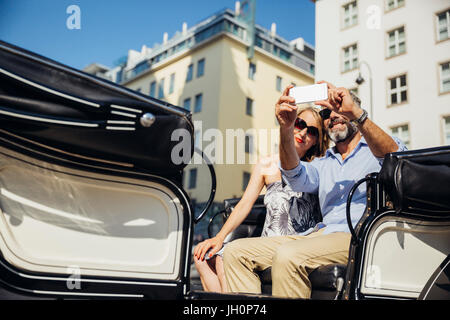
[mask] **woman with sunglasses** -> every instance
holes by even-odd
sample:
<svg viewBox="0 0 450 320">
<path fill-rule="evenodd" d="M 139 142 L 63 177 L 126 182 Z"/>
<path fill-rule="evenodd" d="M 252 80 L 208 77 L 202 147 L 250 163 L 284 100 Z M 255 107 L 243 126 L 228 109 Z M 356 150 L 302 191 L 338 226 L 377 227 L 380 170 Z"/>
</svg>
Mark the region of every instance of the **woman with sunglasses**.
<svg viewBox="0 0 450 320">
<path fill-rule="evenodd" d="M 256 165 L 252 173 L 247 187 L 242 197 L 217 235 L 198 244 L 194 250 L 194 261 L 199 274 L 204 291 L 227 292 L 222 256 L 224 240 L 226 236 L 239 226 L 247 217 L 264 186 L 266 186 L 266 191 L 264 202 L 267 208 L 265 222 L 261 236 L 276 236 L 297 234 L 305 231 L 321 220 L 321 215 L 317 195 L 293 192 L 287 185 L 282 184 L 280 171 L 278 167 L 280 157 L 276 155 L 262 160 Z M 323 123 L 316 109 L 309 107 L 301 110 L 295 123 L 295 128 L 293 133 L 295 137 L 295 147 L 300 158 L 305 161 L 310 161 L 314 158 L 323 156 L 329 145 L 329 141 L 323 127 Z"/>
</svg>

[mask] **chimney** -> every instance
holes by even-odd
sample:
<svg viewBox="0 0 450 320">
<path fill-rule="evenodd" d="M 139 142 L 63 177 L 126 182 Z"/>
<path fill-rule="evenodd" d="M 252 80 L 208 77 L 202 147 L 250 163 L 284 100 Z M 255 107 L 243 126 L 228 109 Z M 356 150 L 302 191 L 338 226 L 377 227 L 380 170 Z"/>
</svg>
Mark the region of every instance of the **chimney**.
<svg viewBox="0 0 450 320">
<path fill-rule="evenodd" d="M 164 32 L 163 37 L 163 44 L 166 44 L 168 40 L 168 33 L 166 32 Z"/>
<path fill-rule="evenodd" d="M 187 23 L 185 22 L 183 22 L 182 27 L 182 34 L 185 35 L 186 35 L 187 31 Z"/>
<path fill-rule="evenodd" d="M 240 1 L 236 1 L 235 4 L 235 12 L 236 16 L 240 14 Z"/>
<path fill-rule="evenodd" d="M 274 37 L 275 37 L 276 33 L 276 23 L 272 23 L 271 28 L 271 36 Z"/>
</svg>

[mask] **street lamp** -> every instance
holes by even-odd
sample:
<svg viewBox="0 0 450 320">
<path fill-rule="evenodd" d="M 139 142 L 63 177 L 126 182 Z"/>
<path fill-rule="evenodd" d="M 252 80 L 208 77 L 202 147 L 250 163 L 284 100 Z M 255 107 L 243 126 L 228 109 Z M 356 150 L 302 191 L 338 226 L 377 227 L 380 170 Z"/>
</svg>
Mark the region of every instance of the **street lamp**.
<svg viewBox="0 0 450 320">
<path fill-rule="evenodd" d="M 364 64 L 367 68 L 369 72 L 369 79 L 370 99 L 370 112 L 369 112 L 371 120 L 373 121 L 374 120 L 373 109 L 373 95 L 372 78 L 372 74 L 371 69 L 367 62 L 363 61 L 360 61 L 358 66 L 359 72 L 359 74 L 356 80 L 354 81 L 356 82 L 358 86 L 365 82 L 365 79 L 362 77 L 361 72 L 361 65 Z"/>
</svg>

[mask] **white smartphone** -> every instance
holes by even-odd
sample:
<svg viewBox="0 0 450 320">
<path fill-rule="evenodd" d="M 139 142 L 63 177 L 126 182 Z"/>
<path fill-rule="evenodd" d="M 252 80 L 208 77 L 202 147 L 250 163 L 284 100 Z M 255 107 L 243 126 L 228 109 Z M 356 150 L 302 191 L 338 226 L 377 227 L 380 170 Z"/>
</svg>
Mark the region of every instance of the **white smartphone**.
<svg viewBox="0 0 450 320">
<path fill-rule="evenodd" d="M 289 96 L 295 98 L 295 104 L 307 103 L 322 100 L 326 100 L 328 97 L 328 91 L 326 82 L 325 83 L 317 84 L 305 86 L 299 86 L 291 88 L 289 92 Z"/>
</svg>

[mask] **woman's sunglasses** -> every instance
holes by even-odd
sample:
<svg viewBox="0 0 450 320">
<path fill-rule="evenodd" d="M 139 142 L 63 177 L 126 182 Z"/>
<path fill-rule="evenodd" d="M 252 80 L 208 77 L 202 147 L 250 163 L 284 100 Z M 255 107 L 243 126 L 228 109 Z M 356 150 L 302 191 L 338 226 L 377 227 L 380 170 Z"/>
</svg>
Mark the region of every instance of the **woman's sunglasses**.
<svg viewBox="0 0 450 320">
<path fill-rule="evenodd" d="M 329 118 L 330 118 L 331 110 L 326 108 L 321 110 L 320 109 L 319 114 L 323 120 L 325 120 Z"/>
<path fill-rule="evenodd" d="M 312 135 L 310 136 L 318 137 L 319 135 L 319 131 L 317 127 L 313 126 L 308 126 L 304 120 L 300 118 L 297 118 L 295 122 L 295 128 L 296 128 L 301 131 L 306 128 L 307 128 L 307 134 Z"/>
</svg>

